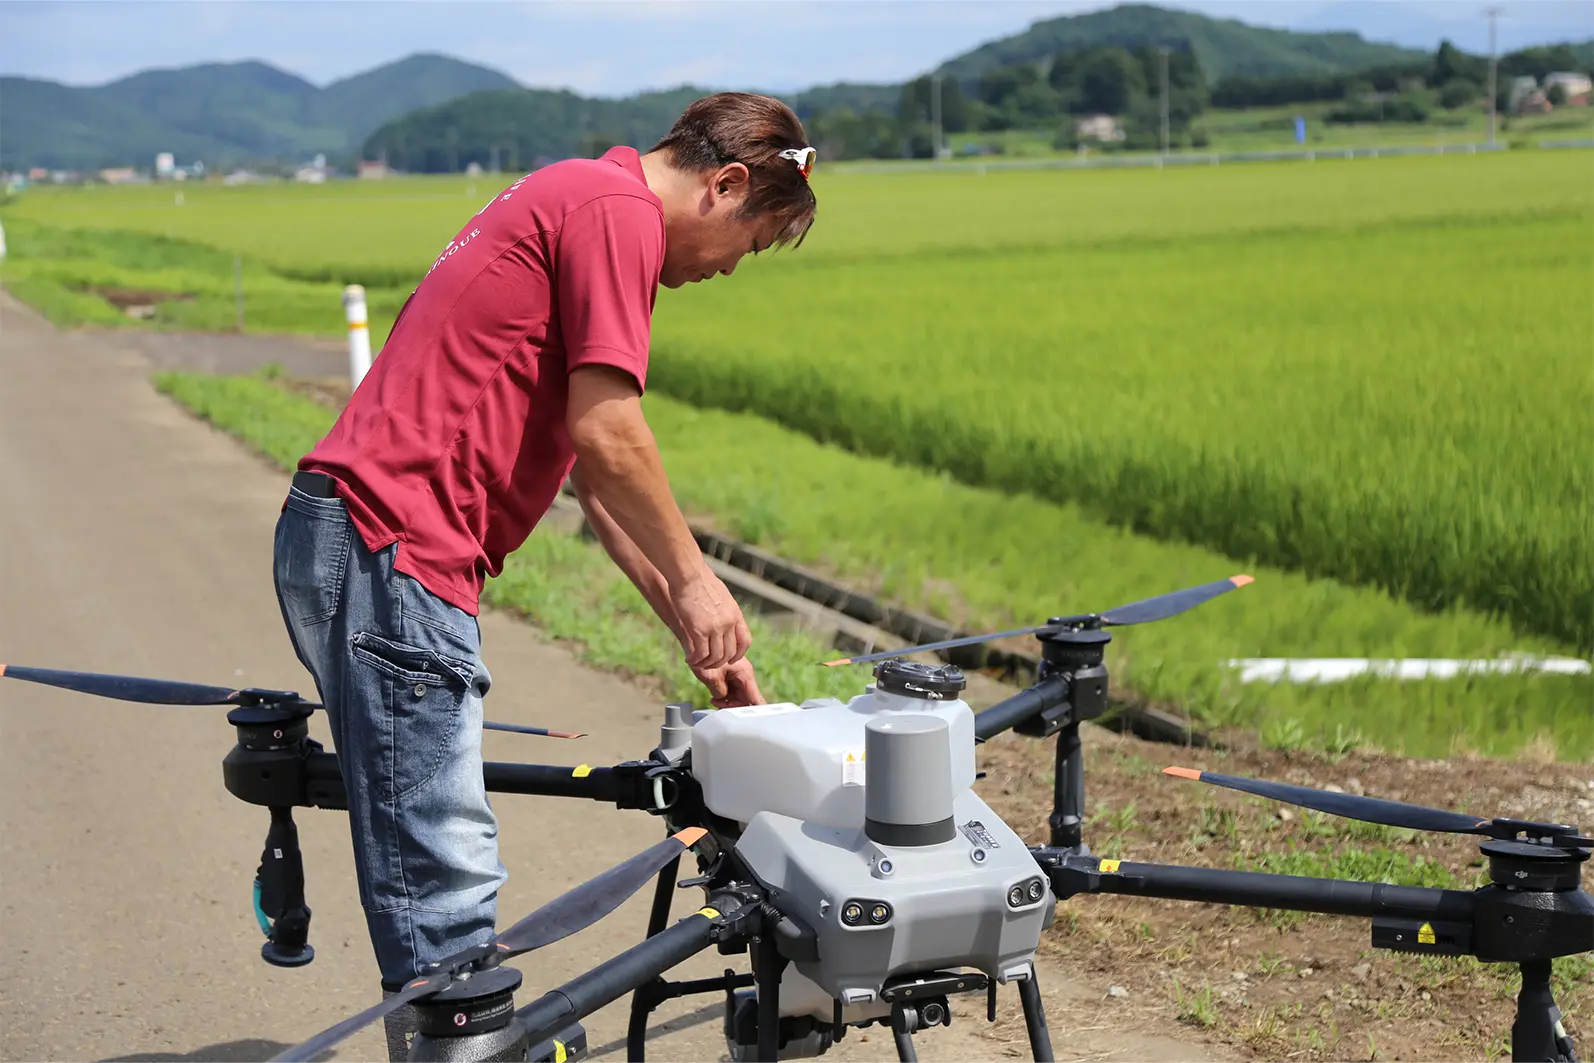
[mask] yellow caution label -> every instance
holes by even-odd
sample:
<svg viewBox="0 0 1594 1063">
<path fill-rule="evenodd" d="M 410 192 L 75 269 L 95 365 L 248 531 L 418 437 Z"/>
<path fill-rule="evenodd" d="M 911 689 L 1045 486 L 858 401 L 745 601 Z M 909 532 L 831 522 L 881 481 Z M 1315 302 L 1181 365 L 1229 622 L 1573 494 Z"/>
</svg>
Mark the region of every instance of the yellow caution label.
<svg viewBox="0 0 1594 1063">
<path fill-rule="evenodd" d="M 573 769 L 573 777 L 580 778 L 588 776 L 592 770 L 590 765 L 582 764 Z"/>
<path fill-rule="evenodd" d="M 1119 869 L 1120 861 L 1116 859 L 1103 859 L 1100 864 L 1100 871 L 1104 873 L 1116 873 Z"/>
<path fill-rule="evenodd" d="M 717 910 L 711 907 L 703 907 L 697 913 L 705 916 L 711 919 L 715 919 L 720 917 L 721 913 Z"/>
<path fill-rule="evenodd" d="M 1419 943 L 1428 944 L 1436 944 L 1436 938 L 1434 932 L 1430 923 L 1424 922 L 1419 929 L 1418 934 L 1418 939 Z"/>
<path fill-rule="evenodd" d="M 561 1041 L 555 1039 L 554 1043 L 555 1047 L 555 1059 L 556 1063 L 564 1063 L 567 1059 L 567 1053 L 565 1044 Z"/>
</svg>

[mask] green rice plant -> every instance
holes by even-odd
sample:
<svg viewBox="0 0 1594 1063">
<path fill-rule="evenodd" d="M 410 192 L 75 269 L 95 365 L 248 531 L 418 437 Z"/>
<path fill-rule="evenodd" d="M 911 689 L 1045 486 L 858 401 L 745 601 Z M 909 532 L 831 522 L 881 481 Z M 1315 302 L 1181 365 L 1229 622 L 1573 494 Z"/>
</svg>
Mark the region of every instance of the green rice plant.
<svg viewBox="0 0 1594 1063">
<path fill-rule="evenodd" d="M 901 606 L 931 613 L 970 631 L 993 631 L 1040 623 L 1052 615 L 1098 610 L 1234 573 L 1234 562 L 1203 546 L 1159 541 L 1102 522 L 1079 506 L 959 483 L 946 474 L 856 454 L 755 416 L 694 407 L 652 394 L 643 400 L 677 498 L 695 521 L 734 536 L 731 522 L 752 503 L 771 514 L 764 548 Z M 1506 651 L 1555 652 L 1555 640 L 1517 634 L 1501 620 L 1458 607 L 1428 613 L 1385 592 L 1258 565 L 1255 583 L 1169 621 L 1117 630 L 1106 654 L 1116 691 L 1176 704 L 1209 726 L 1233 726 L 1286 736 L 1290 745 L 1343 752 L 1347 746 L 1440 758 L 1466 750 L 1507 757 L 1536 749 L 1570 762 L 1594 756 L 1594 678 L 1575 674 L 1477 675 L 1449 680 L 1394 682 L 1369 676 L 1326 685 L 1242 684 L 1222 662 L 1243 657 L 1494 657 Z M 1034 652 L 1034 641 L 1017 640 L 1014 647 Z"/>
<path fill-rule="evenodd" d="M 1594 472 L 1585 443 L 1594 433 L 1594 377 L 1587 371 L 1593 297 L 1584 283 L 1594 209 L 1563 209 L 1507 221 L 1457 217 L 1363 231 L 1207 237 L 1179 245 L 978 254 L 907 261 L 808 264 L 756 271 L 733 287 L 707 285 L 661 307 L 650 379 L 656 388 L 694 405 L 757 413 L 849 450 L 946 472 L 960 481 L 1082 505 L 1094 517 L 1162 539 L 1203 544 L 1227 555 L 1386 590 L 1426 610 L 1458 605 L 1508 616 L 1520 632 L 1542 634 L 1579 650 L 1594 646 Z M 800 328 L 770 327 L 801 309 Z"/>
</svg>

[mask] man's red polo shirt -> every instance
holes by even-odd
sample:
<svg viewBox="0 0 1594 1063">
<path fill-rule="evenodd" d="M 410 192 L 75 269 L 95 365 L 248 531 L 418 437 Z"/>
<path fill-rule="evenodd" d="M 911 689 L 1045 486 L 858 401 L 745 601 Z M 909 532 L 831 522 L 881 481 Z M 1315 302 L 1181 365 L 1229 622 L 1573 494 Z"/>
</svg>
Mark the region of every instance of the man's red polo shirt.
<svg viewBox="0 0 1594 1063">
<path fill-rule="evenodd" d="M 605 364 L 626 370 L 645 386 L 651 318 L 666 246 L 662 202 L 647 186 L 637 150 L 619 146 L 596 160 L 566 160 L 531 173 L 504 190 L 467 223 L 434 262 L 401 313 L 386 343 L 327 437 L 299 462 L 299 469 L 323 472 L 337 480 L 355 527 L 373 553 L 396 542 L 395 566 L 441 598 L 476 616 L 484 579 L 500 574 L 505 556 L 520 546 L 549 507 L 575 461 L 566 426 L 567 374 L 579 365 Z"/>
</svg>

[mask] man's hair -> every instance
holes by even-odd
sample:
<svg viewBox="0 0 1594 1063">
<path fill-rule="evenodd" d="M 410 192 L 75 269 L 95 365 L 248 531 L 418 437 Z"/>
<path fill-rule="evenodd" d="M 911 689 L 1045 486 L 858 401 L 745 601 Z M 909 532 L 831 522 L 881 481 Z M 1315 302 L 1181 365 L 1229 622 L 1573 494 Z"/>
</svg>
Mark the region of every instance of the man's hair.
<svg viewBox="0 0 1594 1063">
<path fill-rule="evenodd" d="M 750 173 L 749 194 L 741 216 L 774 215 L 782 224 L 774 243 L 800 245 L 814 219 L 818 201 L 795 161 L 779 157 L 779 151 L 807 147 L 806 133 L 796 114 L 783 102 L 767 96 L 737 92 L 724 92 L 699 99 L 690 105 L 668 133 L 651 150 L 667 150 L 674 167 L 694 172 L 711 171 L 734 161 L 746 165 Z"/>
</svg>

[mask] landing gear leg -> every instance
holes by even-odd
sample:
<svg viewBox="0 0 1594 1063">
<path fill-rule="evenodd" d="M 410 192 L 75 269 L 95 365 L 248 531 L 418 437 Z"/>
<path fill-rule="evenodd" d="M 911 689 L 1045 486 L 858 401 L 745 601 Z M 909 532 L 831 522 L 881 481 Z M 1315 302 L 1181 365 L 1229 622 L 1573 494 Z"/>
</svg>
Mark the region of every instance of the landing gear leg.
<svg viewBox="0 0 1594 1063">
<path fill-rule="evenodd" d="M 1018 985 L 1019 992 L 1033 1059 L 1039 1063 L 1050 1063 L 1054 1059 L 1046 1019 L 1036 978 L 1036 973 L 1032 964 L 1028 974 Z"/>
<path fill-rule="evenodd" d="M 1520 962 L 1521 984 L 1518 999 L 1517 1015 L 1512 1028 L 1512 1059 L 1518 1061 L 1559 1061 L 1563 1063 L 1575 1063 L 1576 1057 L 1570 1037 L 1564 1026 L 1561 1013 L 1554 1001 L 1550 985 L 1551 962 L 1545 959 Z"/>
<path fill-rule="evenodd" d="M 916 1049 L 912 1036 L 916 1012 L 904 1007 L 901 1003 L 893 1005 L 890 1021 L 898 1058 L 905 1063 L 916 1063 L 917 1059 Z"/>
</svg>

